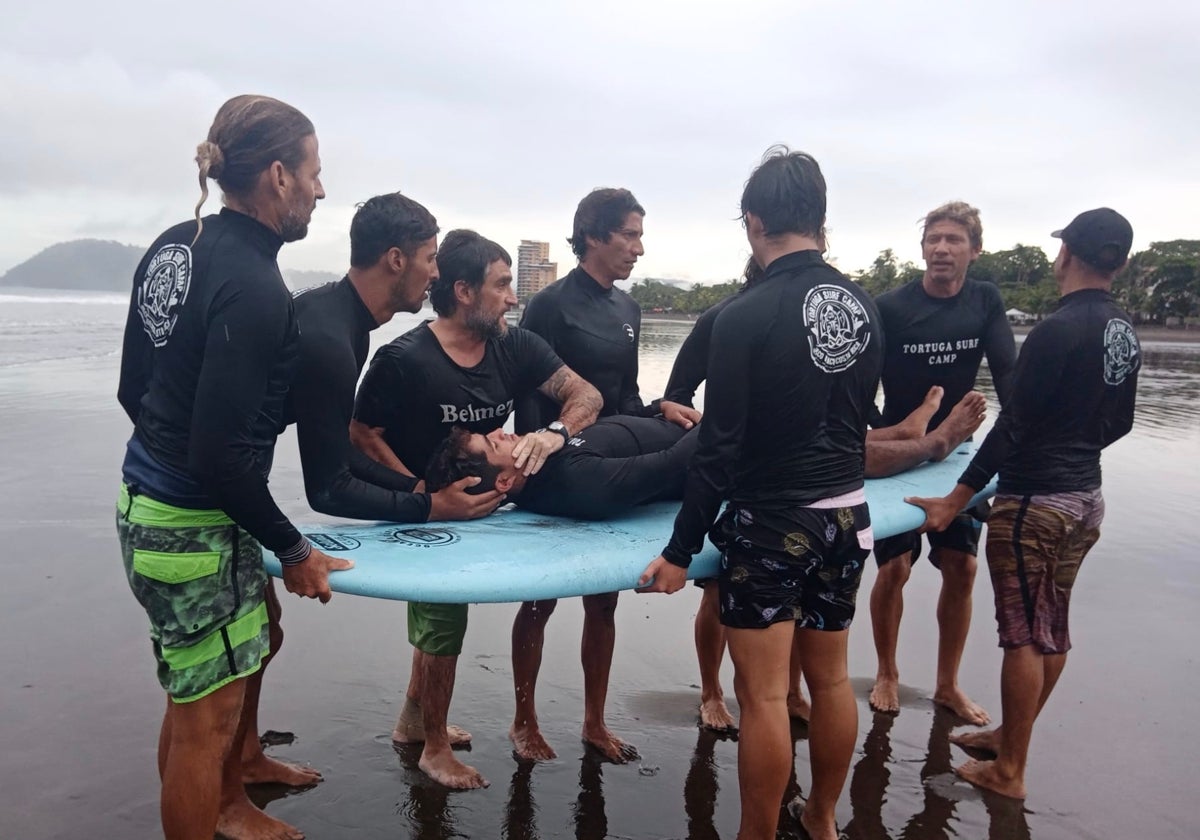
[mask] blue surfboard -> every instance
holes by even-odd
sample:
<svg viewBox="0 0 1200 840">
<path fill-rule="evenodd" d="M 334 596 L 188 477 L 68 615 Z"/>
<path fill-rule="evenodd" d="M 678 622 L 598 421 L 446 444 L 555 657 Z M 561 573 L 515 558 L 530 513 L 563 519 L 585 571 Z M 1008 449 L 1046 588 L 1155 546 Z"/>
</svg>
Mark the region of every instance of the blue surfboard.
<svg viewBox="0 0 1200 840">
<path fill-rule="evenodd" d="M 472 521 L 413 524 L 360 523 L 300 524 L 300 529 L 321 551 L 354 559 L 355 568 L 329 576 L 333 591 L 387 599 L 449 603 L 509 602 L 579 596 L 634 588 L 641 573 L 669 540 L 679 502 L 663 502 L 639 507 L 620 519 L 597 522 L 542 516 L 509 505 L 486 518 Z M 865 482 L 874 535 L 878 539 L 918 528 L 924 522 L 924 511 L 903 501 L 904 496 L 941 496 L 952 490 L 975 448 L 967 443 L 940 463 L 927 463 L 897 476 Z M 714 577 L 718 571 L 719 552 L 708 542 L 689 568 L 689 578 Z M 265 567 L 275 577 L 282 573 L 277 560 L 268 553 Z M 994 485 L 971 502 L 992 496 Z"/>
</svg>

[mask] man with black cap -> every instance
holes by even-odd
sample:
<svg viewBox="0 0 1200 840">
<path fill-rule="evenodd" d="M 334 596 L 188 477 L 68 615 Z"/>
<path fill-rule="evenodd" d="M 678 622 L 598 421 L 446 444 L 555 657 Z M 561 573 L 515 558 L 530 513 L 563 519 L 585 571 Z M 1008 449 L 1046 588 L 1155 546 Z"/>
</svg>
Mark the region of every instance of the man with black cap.
<svg viewBox="0 0 1200 840">
<path fill-rule="evenodd" d="M 1056 311 L 1029 333 L 1016 364 L 1012 397 L 952 493 L 940 499 L 909 499 L 927 510 L 926 530 L 941 530 L 998 471 L 998 491 L 989 521 L 987 557 L 993 584 L 1000 645 L 1005 649 L 1001 676 L 1002 724 L 994 730 L 952 738 L 959 745 L 996 756 L 992 761 L 968 761 L 955 771 L 971 783 L 1017 799 L 1025 796 L 1024 774 L 1033 725 L 1062 672 L 1070 645 L 1067 619 L 1071 589 L 1083 558 L 1097 540 L 1104 513 L 1099 452 L 1131 430 L 1141 349 L 1128 315 L 1112 300 L 1111 287 L 1116 273 L 1125 265 L 1133 239 L 1129 221 L 1108 207 L 1081 213 L 1065 228 L 1052 234 L 1063 242 L 1053 268 L 1062 298 Z"/>
</svg>

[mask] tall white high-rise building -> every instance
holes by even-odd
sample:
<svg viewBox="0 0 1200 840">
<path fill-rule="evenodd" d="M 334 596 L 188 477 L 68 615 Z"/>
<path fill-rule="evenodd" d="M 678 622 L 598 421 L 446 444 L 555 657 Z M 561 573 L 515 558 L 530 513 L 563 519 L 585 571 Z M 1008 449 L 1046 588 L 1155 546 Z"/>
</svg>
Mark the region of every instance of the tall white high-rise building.
<svg viewBox="0 0 1200 840">
<path fill-rule="evenodd" d="M 523 239 L 518 249 L 517 266 L 517 296 L 522 305 L 535 294 L 557 279 L 557 264 L 549 261 L 549 243 Z"/>
</svg>

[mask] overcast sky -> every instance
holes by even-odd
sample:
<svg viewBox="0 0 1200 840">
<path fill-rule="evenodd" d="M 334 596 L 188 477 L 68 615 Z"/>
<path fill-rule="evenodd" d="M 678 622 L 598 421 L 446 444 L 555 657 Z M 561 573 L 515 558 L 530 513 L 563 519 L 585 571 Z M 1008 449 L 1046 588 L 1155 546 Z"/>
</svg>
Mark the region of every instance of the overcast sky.
<svg viewBox="0 0 1200 840">
<path fill-rule="evenodd" d="M 347 229 L 356 202 L 397 188 L 430 207 L 444 230 L 469 226 L 514 250 L 521 238 L 548 240 L 563 273 L 572 263 L 566 241 L 577 200 L 595 186 L 628 186 L 646 208 L 644 255 L 634 275 L 713 281 L 736 277 L 748 251 L 736 210 L 743 182 L 768 145 L 781 141 L 815 155 L 829 184 L 830 254 L 845 271 L 866 267 L 883 247 L 919 262 L 918 217 L 947 199 L 962 198 L 981 208 L 988 251 L 1029 243 L 1055 253 L 1049 233 L 1086 208 L 1109 205 L 1131 218 L 1137 250 L 1156 240 L 1200 237 L 1200 2 L 914 2 L 668 2 L 423 2 L 115 2 L 18 2 L 5 11 L 0 44 L 0 273 L 54 242 L 88 236 L 146 245 L 165 227 L 190 216 L 198 191 L 193 153 L 223 100 L 243 92 L 271 94 L 301 108 L 316 124 L 328 197 L 318 206 L 308 238 L 280 253 L 283 267 L 343 271 L 348 259 Z"/>
</svg>

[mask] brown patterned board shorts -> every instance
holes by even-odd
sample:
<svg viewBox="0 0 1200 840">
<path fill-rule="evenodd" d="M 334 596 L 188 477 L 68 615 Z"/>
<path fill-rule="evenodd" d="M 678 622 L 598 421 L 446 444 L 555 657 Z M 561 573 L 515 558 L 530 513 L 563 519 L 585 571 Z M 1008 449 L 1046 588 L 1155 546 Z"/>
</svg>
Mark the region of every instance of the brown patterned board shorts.
<svg viewBox="0 0 1200 840">
<path fill-rule="evenodd" d="M 1071 591 L 1083 559 L 1099 538 L 1099 528 L 1104 516 L 1104 503 L 1100 489 L 1095 490 L 1028 496 L 996 495 L 988 522 L 987 559 L 993 585 L 1000 646 L 1008 649 L 1034 644 L 1044 654 L 1064 654 L 1071 649 L 1068 618 Z"/>
</svg>

